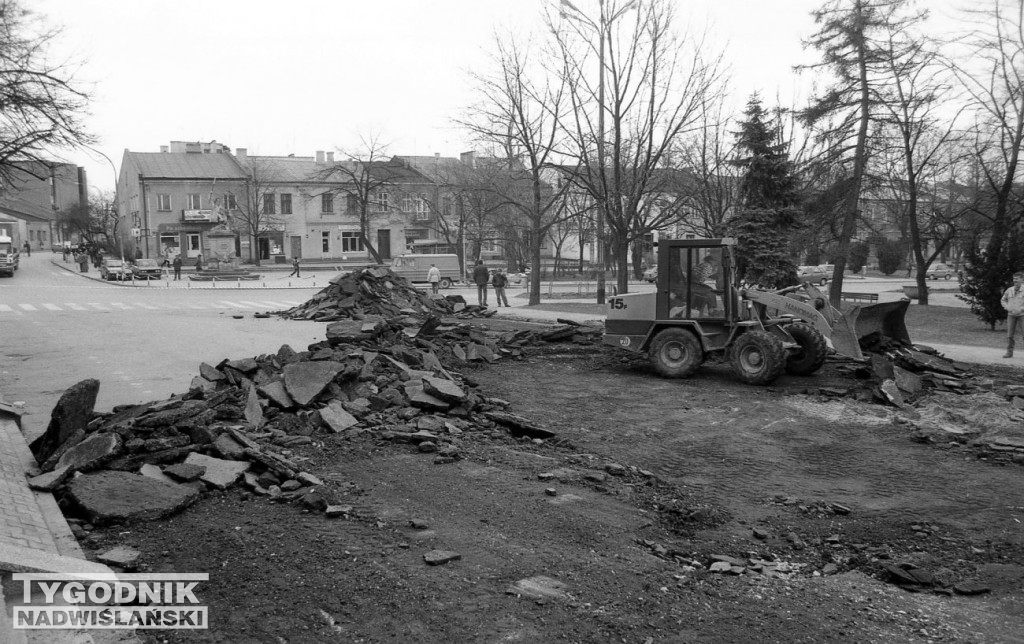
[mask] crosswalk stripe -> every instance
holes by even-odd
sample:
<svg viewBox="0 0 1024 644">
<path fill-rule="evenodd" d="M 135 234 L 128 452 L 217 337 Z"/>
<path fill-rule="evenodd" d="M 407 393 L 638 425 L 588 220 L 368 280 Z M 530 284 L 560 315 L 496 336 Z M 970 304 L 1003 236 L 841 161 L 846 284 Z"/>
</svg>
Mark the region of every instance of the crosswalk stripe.
<svg viewBox="0 0 1024 644">
<path fill-rule="evenodd" d="M 29 304 L 20 304 L 19 306 L 23 309 L 27 311 L 35 311 L 37 310 L 33 305 Z"/>
<path fill-rule="evenodd" d="M 114 308 L 120 310 L 131 310 L 131 307 L 123 303 L 119 302 L 113 302 L 109 304 Z"/>
<path fill-rule="evenodd" d="M 88 303 L 90 307 L 91 306 L 99 310 L 107 311 L 109 309 L 106 305 L 98 303 Z"/>
<path fill-rule="evenodd" d="M 136 305 L 135 306 L 145 309 L 150 310 L 157 310 L 160 308 L 159 307 L 144 303 L 138 302 L 134 304 Z"/>
<path fill-rule="evenodd" d="M 11 312 L 14 310 L 8 305 L 4 304 L 0 304 L 0 311 Z"/>
<path fill-rule="evenodd" d="M 249 308 L 241 304 L 229 301 L 220 300 L 219 303 L 227 307 L 232 308 Z"/>
<path fill-rule="evenodd" d="M 240 301 L 239 303 L 247 306 L 251 308 L 255 308 L 257 309 L 266 307 L 264 305 L 256 302 L 248 301 Z"/>
<path fill-rule="evenodd" d="M 51 303 L 44 303 L 40 305 L 42 306 L 48 310 L 54 311 L 58 311 L 63 310 L 60 307 L 55 304 Z"/>
<path fill-rule="evenodd" d="M 66 303 L 66 307 L 67 306 L 73 310 L 78 311 L 83 311 L 87 310 L 86 308 L 79 304 L 73 303 Z"/>
<path fill-rule="evenodd" d="M 188 304 L 187 307 L 194 310 L 205 310 L 207 307 L 201 305 L 193 304 Z"/>
<path fill-rule="evenodd" d="M 273 308 L 279 309 L 288 307 L 288 305 L 284 303 L 272 301 L 264 301 L 264 304 L 268 305 Z"/>
</svg>

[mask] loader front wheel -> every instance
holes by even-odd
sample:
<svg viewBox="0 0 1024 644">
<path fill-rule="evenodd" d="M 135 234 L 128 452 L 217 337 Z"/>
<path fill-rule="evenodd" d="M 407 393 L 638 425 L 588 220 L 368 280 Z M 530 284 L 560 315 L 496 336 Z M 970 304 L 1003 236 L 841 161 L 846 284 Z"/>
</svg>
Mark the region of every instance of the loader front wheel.
<svg viewBox="0 0 1024 644">
<path fill-rule="evenodd" d="M 785 368 L 786 372 L 793 375 L 802 376 L 809 375 L 817 371 L 824 365 L 827 355 L 827 346 L 824 336 L 812 326 L 804 323 L 793 323 L 784 328 L 800 346 L 798 350 L 787 357 Z"/>
<path fill-rule="evenodd" d="M 693 333 L 681 328 L 669 328 L 663 330 L 656 335 L 651 345 L 649 353 L 653 366 L 659 375 L 670 378 L 679 378 L 691 376 L 703 362 L 703 352 L 699 342 Z"/>
<path fill-rule="evenodd" d="M 732 367 L 737 376 L 745 383 L 759 385 L 768 385 L 775 381 L 784 369 L 786 364 L 784 349 L 781 340 L 767 332 L 761 331 L 750 331 L 738 336 L 730 352 Z"/>
</svg>

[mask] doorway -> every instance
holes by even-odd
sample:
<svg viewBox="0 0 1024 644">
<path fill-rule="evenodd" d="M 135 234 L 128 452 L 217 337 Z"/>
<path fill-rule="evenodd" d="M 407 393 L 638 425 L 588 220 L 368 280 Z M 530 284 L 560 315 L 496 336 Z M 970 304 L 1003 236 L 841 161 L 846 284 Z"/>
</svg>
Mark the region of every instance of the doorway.
<svg viewBox="0 0 1024 644">
<path fill-rule="evenodd" d="M 381 259 L 384 260 L 392 259 L 391 248 L 391 238 L 389 229 L 378 229 L 377 234 L 377 249 Z"/>
<path fill-rule="evenodd" d="M 201 241 L 200 234 L 192 233 L 188 233 L 186 236 L 187 256 L 191 258 L 198 257 L 201 253 Z"/>
</svg>

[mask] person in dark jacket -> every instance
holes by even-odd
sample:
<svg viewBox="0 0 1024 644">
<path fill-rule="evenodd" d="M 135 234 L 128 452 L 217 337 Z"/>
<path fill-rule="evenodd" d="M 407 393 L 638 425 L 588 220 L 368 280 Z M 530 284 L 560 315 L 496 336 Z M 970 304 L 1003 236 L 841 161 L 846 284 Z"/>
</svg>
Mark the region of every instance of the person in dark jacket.
<svg viewBox="0 0 1024 644">
<path fill-rule="evenodd" d="M 490 277 L 489 272 L 483 261 L 478 259 L 473 272 L 473 280 L 478 288 L 478 305 L 487 307 L 487 288 Z"/>
<path fill-rule="evenodd" d="M 181 256 L 176 254 L 172 262 L 172 265 L 174 273 L 174 280 L 180 280 L 181 276 L 182 262 Z"/>
<path fill-rule="evenodd" d="M 508 307 L 510 306 L 505 293 L 505 289 L 508 284 L 508 279 L 502 269 L 498 268 L 494 273 L 491 284 L 494 287 L 496 302 L 499 307 L 503 306 Z"/>
</svg>

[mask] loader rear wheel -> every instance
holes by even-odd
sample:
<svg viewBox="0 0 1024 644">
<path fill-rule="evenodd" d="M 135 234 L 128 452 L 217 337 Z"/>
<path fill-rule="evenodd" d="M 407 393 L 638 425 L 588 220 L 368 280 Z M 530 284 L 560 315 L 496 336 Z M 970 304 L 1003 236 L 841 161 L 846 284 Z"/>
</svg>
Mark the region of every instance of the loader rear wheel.
<svg viewBox="0 0 1024 644">
<path fill-rule="evenodd" d="M 804 323 L 795 323 L 785 326 L 785 329 L 801 347 L 787 357 L 785 368 L 787 373 L 800 376 L 809 375 L 820 369 L 825 362 L 827 355 L 827 346 L 824 336 L 812 326 Z"/>
<path fill-rule="evenodd" d="M 749 331 L 739 336 L 731 349 L 730 354 L 733 370 L 742 381 L 749 384 L 762 385 L 768 385 L 775 381 L 785 368 L 785 353 L 781 340 L 767 332 L 761 331 Z"/>
<path fill-rule="evenodd" d="M 703 352 L 699 342 L 692 332 L 679 328 L 669 328 L 663 330 L 656 335 L 653 341 L 649 352 L 652 363 L 657 373 L 663 377 L 674 378 L 688 377 L 694 373 L 703 362 Z"/>
</svg>

